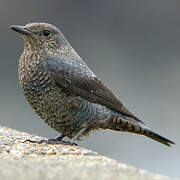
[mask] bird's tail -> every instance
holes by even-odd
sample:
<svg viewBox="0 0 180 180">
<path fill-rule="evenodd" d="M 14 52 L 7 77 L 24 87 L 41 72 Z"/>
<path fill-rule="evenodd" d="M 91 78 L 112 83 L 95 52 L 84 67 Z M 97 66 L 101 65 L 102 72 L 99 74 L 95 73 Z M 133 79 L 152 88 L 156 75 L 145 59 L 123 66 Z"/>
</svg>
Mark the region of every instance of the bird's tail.
<svg viewBox="0 0 180 180">
<path fill-rule="evenodd" d="M 147 128 L 144 129 L 142 134 L 146 136 L 151 138 L 152 139 L 157 141 L 165 145 L 170 146 L 173 144 L 175 144 L 175 143 L 168 139 L 156 133 L 149 129 L 145 129 Z"/>
<path fill-rule="evenodd" d="M 154 132 L 149 128 L 142 122 L 139 122 L 133 119 L 128 117 L 112 116 L 112 117 L 109 123 L 109 129 L 120 131 L 124 131 L 132 133 L 141 134 L 139 135 L 144 135 L 163 144 L 169 146 L 170 146 L 175 143 L 164 137 Z"/>
</svg>

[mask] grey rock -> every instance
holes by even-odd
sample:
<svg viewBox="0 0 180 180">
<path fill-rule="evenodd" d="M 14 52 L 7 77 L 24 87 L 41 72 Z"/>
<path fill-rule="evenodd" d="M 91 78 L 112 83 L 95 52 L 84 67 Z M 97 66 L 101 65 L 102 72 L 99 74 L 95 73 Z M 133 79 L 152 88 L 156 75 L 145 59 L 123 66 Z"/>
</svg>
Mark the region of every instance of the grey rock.
<svg viewBox="0 0 180 180">
<path fill-rule="evenodd" d="M 0 127 L 0 180 L 14 180 L 15 178 L 19 180 L 37 180 L 41 179 L 46 180 L 52 179 L 65 180 L 110 180 L 108 179 L 115 180 L 172 180 L 172 178 L 162 175 L 152 174 L 144 170 L 138 169 L 128 165 L 120 163 L 114 160 L 97 154 L 96 152 L 76 146 L 65 145 L 45 144 L 46 143 L 39 144 L 27 142 L 22 142 L 26 139 L 30 139 L 39 140 L 43 138 L 41 137 L 23 132 L 21 132 L 5 127 Z"/>
</svg>

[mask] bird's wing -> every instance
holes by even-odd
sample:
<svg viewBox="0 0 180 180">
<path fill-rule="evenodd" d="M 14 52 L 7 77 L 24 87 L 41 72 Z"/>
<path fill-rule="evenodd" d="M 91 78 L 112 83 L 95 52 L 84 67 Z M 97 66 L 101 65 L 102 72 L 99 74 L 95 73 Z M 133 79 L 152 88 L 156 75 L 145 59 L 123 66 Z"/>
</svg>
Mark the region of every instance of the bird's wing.
<svg viewBox="0 0 180 180">
<path fill-rule="evenodd" d="M 68 60 L 60 59 L 52 57 L 48 57 L 47 59 L 46 57 L 46 65 L 47 69 L 51 74 L 52 77 L 55 81 L 58 87 L 63 88 L 63 90 L 81 97 L 91 102 L 100 104 L 105 106 L 111 109 L 119 112 L 125 115 L 133 118 L 138 121 L 140 121 L 135 115 L 128 111 L 112 92 L 104 85 L 84 63 L 79 63 L 76 59 L 74 60 Z"/>
</svg>

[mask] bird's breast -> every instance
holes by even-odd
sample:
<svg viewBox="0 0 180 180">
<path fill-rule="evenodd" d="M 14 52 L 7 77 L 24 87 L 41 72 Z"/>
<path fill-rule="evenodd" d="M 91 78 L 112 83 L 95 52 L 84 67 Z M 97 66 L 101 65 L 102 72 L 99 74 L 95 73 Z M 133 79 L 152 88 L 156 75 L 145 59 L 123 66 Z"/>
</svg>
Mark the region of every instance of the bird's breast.
<svg viewBox="0 0 180 180">
<path fill-rule="evenodd" d="M 44 87 L 52 82 L 50 82 L 51 80 L 50 75 L 46 70 L 43 64 L 43 61 L 41 55 L 36 52 L 27 51 L 26 49 L 25 49 L 20 58 L 19 63 L 18 74 L 20 85 L 21 85 L 23 89 L 27 89 L 32 90 L 37 89 L 41 89 L 46 88 Z"/>
</svg>

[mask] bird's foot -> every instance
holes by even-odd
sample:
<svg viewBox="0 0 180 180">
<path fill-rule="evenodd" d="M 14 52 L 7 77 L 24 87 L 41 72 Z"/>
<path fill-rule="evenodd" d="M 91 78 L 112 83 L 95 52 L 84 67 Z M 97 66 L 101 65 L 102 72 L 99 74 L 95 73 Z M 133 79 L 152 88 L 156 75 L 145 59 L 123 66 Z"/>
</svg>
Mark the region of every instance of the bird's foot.
<svg viewBox="0 0 180 180">
<path fill-rule="evenodd" d="M 77 144 L 71 141 L 66 141 L 54 139 L 50 139 L 44 140 L 44 139 L 37 141 L 39 140 L 35 140 L 27 139 L 23 141 L 23 143 L 28 142 L 42 144 L 42 143 L 51 144 L 61 144 L 68 145 L 72 145 L 79 146 Z"/>
</svg>

